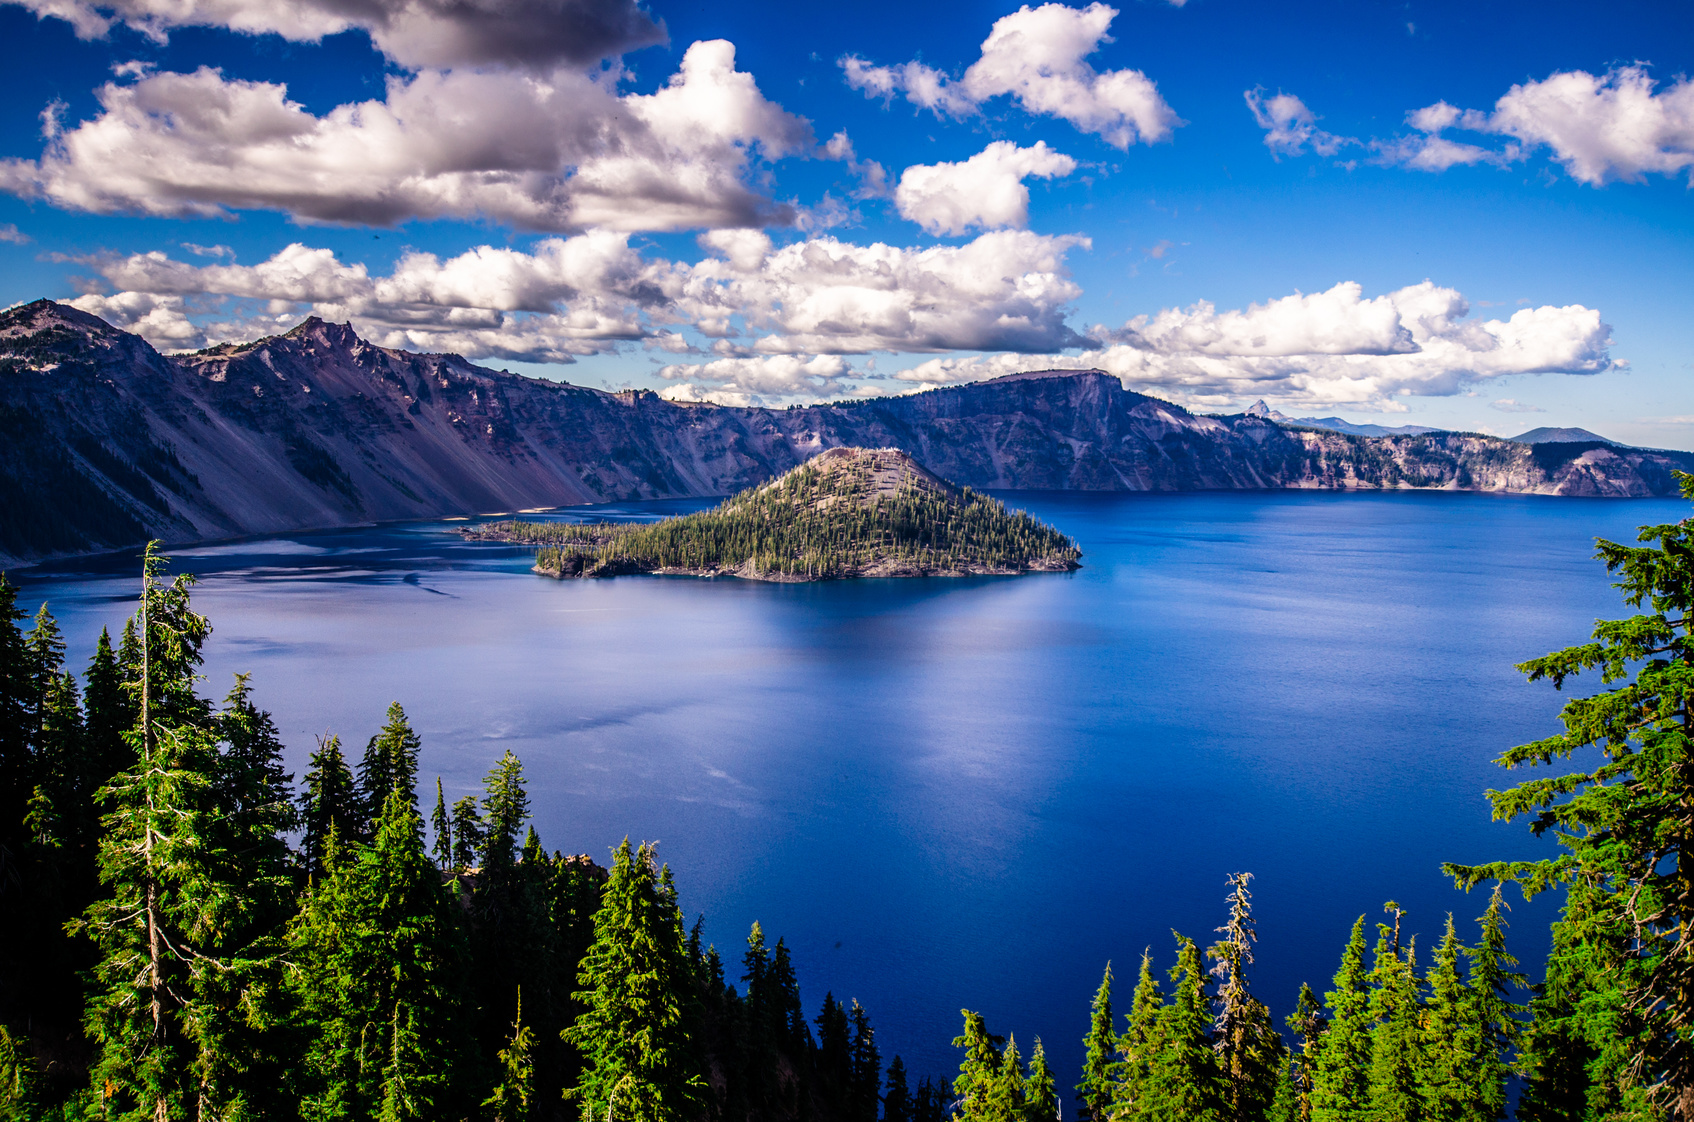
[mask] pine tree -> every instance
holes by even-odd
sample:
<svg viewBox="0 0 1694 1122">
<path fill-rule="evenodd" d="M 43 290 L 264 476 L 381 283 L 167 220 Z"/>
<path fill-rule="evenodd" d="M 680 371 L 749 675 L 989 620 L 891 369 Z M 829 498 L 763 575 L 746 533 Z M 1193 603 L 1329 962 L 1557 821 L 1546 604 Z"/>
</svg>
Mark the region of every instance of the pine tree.
<svg viewBox="0 0 1694 1122">
<path fill-rule="evenodd" d="M 485 794 L 483 799 L 481 819 L 484 829 L 484 866 L 489 869 L 509 866 L 515 857 L 520 834 L 529 815 L 529 805 L 520 761 L 508 750 L 494 766 L 484 781 Z"/>
<path fill-rule="evenodd" d="M 103 628 L 85 674 L 84 707 L 84 722 L 91 783 L 96 790 L 120 772 L 130 770 L 134 764 L 134 751 L 124 734 L 134 728 L 138 714 L 123 684 L 123 674 L 107 630 Z"/>
<path fill-rule="evenodd" d="M 1324 996 L 1329 1025 L 1322 1036 L 1312 1069 L 1311 1116 L 1313 1122 L 1363 1122 L 1367 1115 L 1372 1046 L 1371 1031 L 1373 1023 L 1367 971 L 1364 960 L 1366 946 L 1363 915 L 1354 926 L 1333 984 L 1335 988 Z"/>
<path fill-rule="evenodd" d="M 453 866 L 462 870 L 479 866 L 484 834 L 478 802 L 474 796 L 465 795 L 455 802 L 452 809 Z"/>
<path fill-rule="evenodd" d="M 1125 1031 L 1118 1039 L 1119 1060 L 1114 1069 L 1114 1082 L 1111 1118 L 1138 1119 L 1151 1107 L 1150 1082 L 1153 1065 L 1163 1048 L 1162 1028 L 1160 1017 L 1163 1001 L 1158 981 L 1153 971 L 1151 951 L 1149 947 L 1144 951 Z"/>
<path fill-rule="evenodd" d="M 949 1118 L 954 1100 L 953 1090 L 948 1080 L 942 1077 L 932 1081 L 928 1076 L 920 1081 L 913 1095 L 912 1122 L 945 1122 Z"/>
<path fill-rule="evenodd" d="M 353 778 L 341 750 L 339 738 L 332 735 L 318 740 L 317 750 L 312 754 L 306 778 L 300 817 L 303 826 L 302 853 L 308 872 L 316 878 L 327 875 L 332 846 L 351 844 L 359 835 L 362 811 Z"/>
<path fill-rule="evenodd" d="M 1429 1122 L 1485 1122 L 1475 1108 L 1481 1094 L 1481 1034 L 1475 1030 L 1468 1013 L 1475 1006 L 1460 971 L 1461 946 L 1452 916 L 1449 912 L 1443 937 L 1438 945 L 1426 980 L 1429 992 L 1426 1014 L 1421 1030 L 1421 1063 L 1417 1077 L 1424 1118 Z"/>
<path fill-rule="evenodd" d="M 1482 934 L 1477 947 L 1463 949 L 1468 961 L 1466 1020 L 1471 1034 L 1478 1042 L 1476 1049 L 1479 1063 L 1475 1078 L 1480 1100 L 1466 1122 L 1492 1122 L 1506 1116 L 1507 1084 L 1514 1071 L 1514 1054 L 1521 1041 L 1522 1027 L 1519 1018 L 1525 1009 L 1511 1000 L 1511 993 L 1526 983 L 1525 976 L 1513 969 L 1518 961 L 1506 950 L 1503 891 L 1497 882 L 1484 915 L 1478 918 Z"/>
<path fill-rule="evenodd" d="M 358 770 L 358 787 L 365 820 L 361 837 L 368 839 L 374 834 L 376 820 L 384 807 L 388 795 L 393 789 L 406 791 L 415 799 L 416 777 L 421 742 L 411 728 L 400 702 L 392 702 L 388 708 L 384 726 L 368 743 Z"/>
<path fill-rule="evenodd" d="M 1423 1058 L 1420 1052 L 1421 986 L 1416 970 L 1415 942 L 1401 948 L 1401 921 L 1405 912 L 1392 902 L 1385 907 L 1394 917 L 1393 927 L 1381 923 L 1370 982 L 1369 1014 L 1372 1020 L 1367 1117 L 1373 1122 L 1420 1122 L 1422 1106 L 1418 1084 Z"/>
<path fill-rule="evenodd" d="M 445 871 L 453 868 L 452 853 L 452 828 L 445 802 L 442 781 L 438 775 L 436 782 L 437 798 L 431 817 L 433 840 L 431 852 L 439 868 Z"/>
<path fill-rule="evenodd" d="M 819 1093 L 828 1101 L 846 1103 L 851 1067 L 851 1052 L 850 1031 L 846 1010 L 835 1001 L 832 994 L 826 993 L 816 1024 L 818 1029 L 816 1054 L 814 1065 L 818 1077 Z"/>
<path fill-rule="evenodd" d="M 987 1122 L 994 1107 L 995 1095 L 1003 1061 L 1003 1046 L 1000 1039 L 989 1035 L 983 1015 L 966 1009 L 961 1011 L 964 1018 L 964 1032 L 953 1041 L 953 1047 L 965 1050 L 958 1076 L 953 1082 L 953 1093 L 958 1101 L 956 1118 L 973 1122 Z"/>
<path fill-rule="evenodd" d="M 988 1080 L 986 1095 L 979 1097 L 974 1104 L 974 1110 L 968 1110 L 961 1115 L 961 1122 L 1024 1122 L 1029 1109 L 1028 1087 L 1020 1053 L 1014 1037 L 1009 1037 L 1001 1057 L 998 1069 Z"/>
<path fill-rule="evenodd" d="M 1030 1061 L 1026 1087 L 1026 1099 L 1023 1122 L 1059 1122 L 1059 1101 L 1055 1079 L 1047 1061 L 1041 1040 L 1037 1036 Z"/>
<path fill-rule="evenodd" d="M 851 1066 L 848 1087 L 846 1117 L 857 1122 L 877 1122 L 882 1074 L 879 1051 L 874 1041 L 874 1032 L 867 1013 L 855 999 L 847 1015 L 852 1034 L 851 1047 Z"/>
<path fill-rule="evenodd" d="M 198 1116 L 240 1117 L 268 1092 L 248 1076 L 263 1058 L 239 1054 L 255 1039 L 235 1027 L 254 1008 L 255 990 L 276 974 L 275 936 L 266 926 L 280 918 L 281 908 L 265 906 L 265 888 L 278 886 L 263 856 L 244 851 L 221 802 L 221 759 L 215 719 L 193 690 L 200 647 L 210 627 L 189 605 L 190 576 L 161 585 L 162 560 L 149 545 L 144 560 L 142 602 L 136 625 L 140 670 L 134 685 L 141 714 L 135 739 L 137 768 L 114 779 L 101 850 L 101 877 L 109 895 L 91 906 L 79 926 L 96 941 L 100 956 L 86 1022 L 98 1052 L 91 1074 L 99 1109 L 106 1118 Z"/>
<path fill-rule="evenodd" d="M 492 1093 L 482 1104 L 490 1122 L 527 1122 L 531 1118 L 535 1096 L 535 1071 L 532 1057 L 533 1035 L 529 1027 L 523 1024 L 522 994 L 520 989 L 510 1040 L 499 1055 L 499 1078 Z"/>
<path fill-rule="evenodd" d="M 595 940 L 580 966 L 578 999 L 584 1010 L 564 1036 L 580 1053 L 585 1067 L 570 1095 L 587 1119 L 610 1115 L 628 1122 L 685 1122 L 704 1108 L 707 1084 L 692 1042 L 698 1017 L 681 916 L 674 897 L 663 885 L 651 845 L 633 851 L 627 839 L 618 847 L 595 921 Z"/>
<path fill-rule="evenodd" d="M 1209 1025 L 1211 1021 L 1205 971 L 1200 950 L 1193 941 L 1178 934 L 1178 961 L 1168 975 L 1175 986 L 1171 1001 L 1159 1012 L 1159 1049 L 1151 1059 L 1141 1117 L 1152 1122 L 1199 1122 L 1219 1118 L 1222 1081 Z"/>
<path fill-rule="evenodd" d="M 11 863 L 22 840 L 20 832 L 30 795 L 37 786 L 31 748 L 31 718 L 34 676 L 33 667 L 19 623 L 26 617 L 16 604 L 16 589 L 0 573 L 0 848 L 0 862 Z M 5 892 L 11 877 L 0 877 L 0 893 Z"/>
<path fill-rule="evenodd" d="M 457 903 L 426 854 L 413 794 L 398 787 L 390 791 L 371 846 L 354 845 L 310 891 L 291 937 L 293 958 L 299 963 L 292 985 L 311 1033 L 303 1064 L 303 1110 L 311 1118 L 435 1119 L 454 1116 L 465 1105 L 461 1070 L 465 947 Z"/>
<path fill-rule="evenodd" d="M 1294 1012 L 1286 1020 L 1286 1024 L 1299 1040 L 1299 1052 L 1291 1058 L 1286 1081 L 1293 1096 L 1293 1109 L 1287 1122 L 1310 1122 L 1317 1060 L 1328 1022 L 1323 1013 L 1323 1007 L 1309 985 L 1302 983 Z"/>
<path fill-rule="evenodd" d="M 890 1062 L 887 1072 L 887 1089 L 882 1098 L 882 1122 L 913 1122 L 913 1101 L 903 1060 L 897 1054 Z"/>
<path fill-rule="evenodd" d="M 1106 1122 L 1110 1114 L 1113 1095 L 1112 1071 L 1118 1044 L 1114 1026 L 1111 996 L 1112 971 L 1108 961 L 1100 986 L 1092 1002 L 1089 1032 L 1084 1036 L 1085 1060 L 1082 1080 L 1076 1087 L 1083 1118 L 1092 1122 Z"/>
<path fill-rule="evenodd" d="M 1233 1122 L 1258 1122 L 1266 1116 L 1275 1097 L 1287 1050 L 1274 1026 L 1268 1007 L 1250 994 L 1245 969 L 1253 963 L 1253 946 L 1257 938 L 1251 909 L 1250 874 L 1240 873 L 1230 876 L 1229 919 L 1218 931 L 1223 937 L 1207 951 L 1220 984 L 1216 997 L 1218 1012 L 1214 1027 L 1221 1080 L 1221 1116 Z"/>
<path fill-rule="evenodd" d="M 1548 680 L 1557 688 L 1584 672 L 1599 673 L 1601 692 L 1567 701 L 1560 714 L 1564 732 L 1510 749 L 1498 761 L 1505 767 L 1549 767 L 1595 748 L 1604 757 L 1599 766 L 1560 776 L 1540 777 L 1489 795 L 1497 820 L 1528 817 L 1534 835 L 1551 834 L 1566 852 L 1550 859 L 1446 867 L 1465 888 L 1491 880 L 1515 880 L 1529 896 L 1562 884 L 1567 892 L 1554 947 L 1563 985 L 1577 987 L 1535 1011 L 1557 1021 L 1532 1034 L 1532 1042 L 1558 1040 L 1595 1052 L 1584 1066 L 1587 1086 L 1569 1089 L 1591 1104 L 1652 1098 L 1667 1113 L 1694 1118 L 1694 857 L 1694 519 L 1641 527 L 1635 547 L 1601 540 L 1597 551 L 1635 615 L 1596 624 L 1591 641 L 1518 665 L 1531 681 Z M 1682 497 L 1694 501 L 1694 475 L 1678 472 Z M 1529 1057 L 1533 1072 L 1544 1071 L 1538 1044 Z M 1533 1076 L 1524 1098 L 1539 1103 Z"/>
</svg>

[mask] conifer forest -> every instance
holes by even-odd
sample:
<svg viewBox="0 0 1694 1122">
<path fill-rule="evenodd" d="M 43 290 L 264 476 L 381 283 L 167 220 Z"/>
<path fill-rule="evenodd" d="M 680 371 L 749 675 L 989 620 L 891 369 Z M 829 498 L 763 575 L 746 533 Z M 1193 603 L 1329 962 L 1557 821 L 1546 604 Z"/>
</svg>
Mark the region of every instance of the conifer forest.
<svg viewBox="0 0 1694 1122">
<path fill-rule="evenodd" d="M 510 753 L 490 761 L 482 795 L 449 802 L 440 781 L 419 775 L 420 739 L 397 701 L 361 750 L 324 735 L 300 777 L 286 772 L 281 736 L 242 675 L 214 702 L 199 672 L 211 624 L 192 604 L 193 582 L 147 548 L 133 617 L 89 652 L 69 652 L 47 604 L 32 614 L 9 583 L 0 591 L 0 1119 L 217 1120 L 735 1122 L 1443 1122 L 1694 1119 L 1694 520 L 1642 527 L 1638 542 L 1598 545 L 1628 612 L 1519 670 L 1565 691 L 1561 732 L 1502 752 L 1511 783 L 1489 794 L 1494 815 L 1546 839 L 1544 859 L 1446 867 L 1461 895 L 1427 944 L 1398 904 L 1361 900 L 1352 929 L 1334 932 L 1335 972 L 1286 995 L 1253 989 L 1256 931 L 1250 873 L 1218 869 L 1218 928 L 1174 934 L 1166 946 L 1126 947 L 1074 1024 L 1087 1049 L 1082 1071 L 1054 1071 L 1042 1041 L 961 1009 L 956 1070 L 912 1071 L 876 1039 L 873 1015 L 849 994 L 803 992 L 787 947 L 754 924 L 743 946 L 708 946 L 654 845 L 621 840 L 606 862 L 549 850 L 532 825 L 522 763 Z M 626 534 L 612 548 L 696 567 L 723 544 L 685 525 Z M 822 519 L 781 556 L 820 568 L 851 563 Z M 1549 931 L 1509 928 L 1511 898 L 1555 892 L 1561 908 Z M 1002 551 L 1065 548 L 1031 530 Z"/>
</svg>

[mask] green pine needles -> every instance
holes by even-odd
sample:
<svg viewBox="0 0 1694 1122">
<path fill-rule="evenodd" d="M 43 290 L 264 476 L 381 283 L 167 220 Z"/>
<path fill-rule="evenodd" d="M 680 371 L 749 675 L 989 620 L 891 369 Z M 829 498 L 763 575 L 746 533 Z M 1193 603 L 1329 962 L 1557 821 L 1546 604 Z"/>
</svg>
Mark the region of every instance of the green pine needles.
<svg viewBox="0 0 1694 1122">
<path fill-rule="evenodd" d="M 1076 569 L 1080 553 L 1073 540 L 1020 511 L 1010 512 L 995 499 L 939 480 L 898 450 L 838 449 L 828 451 L 768 484 L 742 492 L 711 510 L 644 525 L 499 522 L 465 530 L 466 536 L 540 546 L 535 570 L 557 577 L 602 576 L 648 572 L 728 574 L 767 580 L 811 580 L 858 576 L 997 574 Z"/>
</svg>

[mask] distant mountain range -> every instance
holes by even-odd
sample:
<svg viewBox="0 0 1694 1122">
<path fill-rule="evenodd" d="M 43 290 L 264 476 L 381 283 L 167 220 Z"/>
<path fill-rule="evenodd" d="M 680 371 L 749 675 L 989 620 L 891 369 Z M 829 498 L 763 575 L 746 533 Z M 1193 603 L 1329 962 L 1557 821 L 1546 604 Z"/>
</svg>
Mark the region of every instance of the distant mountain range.
<svg viewBox="0 0 1694 1122">
<path fill-rule="evenodd" d="M 608 392 L 485 369 L 454 355 L 416 354 L 373 346 L 346 327 L 311 318 L 284 335 L 172 357 L 76 308 L 39 300 L 0 314 L 0 560 L 13 562 L 132 546 L 152 537 L 178 542 L 402 519 L 646 498 L 726 495 L 781 474 L 828 447 L 900 448 L 937 476 L 975 488 L 1141 491 L 1308 488 L 1439 488 L 1564 495 L 1644 496 L 1674 494 L 1673 469 L 1694 470 L 1694 455 L 1588 443 L 1526 444 L 1466 433 L 1424 432 L 1363 436 L 1271 417 L 1268 411 L 1201 417 L 1171 403 L 1123 389 L 1117 378 L 1097 370 L 1040 371 L 904 396 L 788 409 L 736 408 L 670 402 L 649 391 Z"/>
<path fill-rule="evenodd" d="M 1295 418 L 1269 408 L 1263 400 L 1255 403 L 1247 412 L 1282 424 L 1326 429 L 1366 437 L 1417 435 L 1447 431 L 1425 426 L 1411 425 L 1393 427 L 1350 422 L 1340 417 L 1314 418 Z M 1527 444 L 1592 442 L 1620 448 L 1628 447 L 1582 428 L 1538 427 L 1516 436 L 1503 438 L 1510 442 Z"/>
</svg>

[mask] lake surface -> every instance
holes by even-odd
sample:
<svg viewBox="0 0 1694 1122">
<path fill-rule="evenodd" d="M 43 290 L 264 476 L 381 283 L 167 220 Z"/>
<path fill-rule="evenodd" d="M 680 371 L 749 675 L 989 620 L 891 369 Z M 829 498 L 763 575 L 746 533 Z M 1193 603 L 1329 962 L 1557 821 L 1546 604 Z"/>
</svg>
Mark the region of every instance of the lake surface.
<svg viewBox="0 0 1694 1122">
<path fill-rule="evenodd" d="M 1077 1077 L 1090 997 L 1111 958 L 1124 1011 L 1143 946 L 1170 965 L 1173 927 L 1206 944 L 1223 918 L 1226 873 L 1253 871 L 1261 940 L 1253 984 L 1281 1022 L 1302 979 L 1325 991 L 1353 919 L 1396 898 L 1429 944 L 1452 909 L 1467 933 L 1486 900 L 1454 892 L 1438 864 L 1539 853 L 1522 826 L 1490 823 L 1482 791 L 1509 778 L 1490 762 L 1503 749 L 1557 729 L 1558 693 L 1524 683 L 1511 664 L 1584 638 L 1596 617 L 1624 614 L 1591 542 L 1687 515 L 1687 503 L 1453 495 L 1201 494 L 1171 496 L 1002 495 L 1079 539 L 1085 568 L 1071 575 L 787 584 L 652 577 L 562 583 L 529 574 L 529 554 L 508 545 L 462 542 L 447 522 L 321 532 L 175 551 L 175 569 L 200 575 L 195 602 L 212 620 L 205 691 L 221 698 L 234 671 L 252 672 L 257 700 L 274 714 L 300 775 L 316 734 L 339 732 L 355 759 L 392 700 L 401 700 L 422 736 L 424 785 L 442 776 L 449 801 L 473 789 L 505 748 L 524 759 L 538 829 L 547 847 L 604 856 L 623 836 L 659 840 L 683 899 L 733 966 L 752 920 L 790 943 L 811 1013 L 828 990 L 867 1006 L 885 1058 L 900 1052 L 916 1075 L 954 1072 L 960 1007 L 983 1010 L 992 1031 L 1044 1038 L 1066 1092 Z M 101 626 L 117 631 L 138 593 L 134 561 L 111 557 L 17 572 L 29 609 L 49 598 L 80 668 Z M 1514 950 L 1538 967 L 1551 905 L 1514 908 Z M 649 503 L 594 510 L 637 519 L 698 508 L 703 503 Z"/>
</svg>

